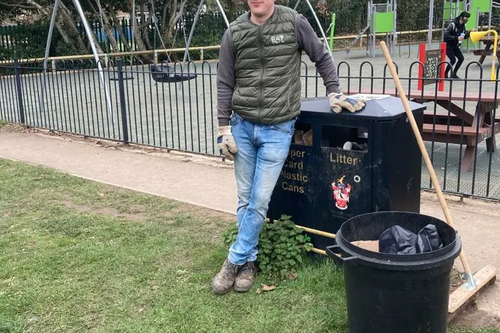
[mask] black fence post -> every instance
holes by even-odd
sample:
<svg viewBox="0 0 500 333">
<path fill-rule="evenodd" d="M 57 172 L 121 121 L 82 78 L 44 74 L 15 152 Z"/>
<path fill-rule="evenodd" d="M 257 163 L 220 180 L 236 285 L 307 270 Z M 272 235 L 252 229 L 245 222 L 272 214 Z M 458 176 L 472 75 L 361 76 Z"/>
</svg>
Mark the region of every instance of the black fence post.
<svg viewBox="0 0 500 333">
<path fill-rule="evenodd" d="M 18 100 L 19 114 L 20 118 L 20 122 L 21 124 L 25 124 L 24 106 L 21 79 L 20 72 L 19 63 L 17 58 L 14 58 L 14 64 L 16 81 Z"/>
<path fill-rule="evenodd" d="M 123 71 L 123 62 L 122 58 L 117 58 L 118 79 L 119 91 L 121 111 L 122 122 L 123 140 L 127 144 L 129 141 L 129 136 L 127 122 L 128 124 L 125 96 L 124 80 Z"/>
</svg>

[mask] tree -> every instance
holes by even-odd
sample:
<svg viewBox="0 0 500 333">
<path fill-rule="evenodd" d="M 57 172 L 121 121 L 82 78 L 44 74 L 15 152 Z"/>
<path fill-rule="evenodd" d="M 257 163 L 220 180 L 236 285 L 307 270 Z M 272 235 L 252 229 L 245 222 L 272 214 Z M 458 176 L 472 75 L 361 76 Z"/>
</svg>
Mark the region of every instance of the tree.
<svg viewBox="0 0 500 333">
<path fill-rule="evenodd" d="M 139 51 L 142 51 L 158 47 L 158 45 L 152 45 L 150 38 L 151 34 L 159 33 L 158 38 L 165 42 L 167 48 L 171 46 L 176 26 L 183 13 L 190 4 L 188 0 L 161 0 L 157 1 L 151 0 L 112 0 L 101 3 L 100 0 L 85 0 L 87 7 L 93 15 L 93 17 L 99 19 L 108 37 L 114 53 L 118 51 L 117 43 L 113 33 L 115 27 L 127 51 L 132 51 L 133 47 L 124 32 L 124 28 L 118 17 L 118 12 L 122 12 L 129 13 L 130 21 L 135 42 Z M 143 57 L 149 61 L 151 57 Z M 154 27 L 152 32 L 150 27 Z"/>
<path fill-rule="evenodd" d="M 190 22 L 179 25 L 179 20 L 183 19 L 183 15 L 187 13 L 195 14 L 200 0 L 79 0 L 88 21 L 108 36 L 105 51 L 110 52 L 119 52 L 119 46 L 117 34 L 126 51 L 138 50 L 139 51 L 150 50 L 154 48 L 169 48 L 174 47 L 174 39 L 177 43 L 176 48 L 183 42 L 182 38 L 178 38 L 179 27 L 185 28 Z M 51 51 L 56 49 L 64 54 L 75 54 L 90 53 L 89 44 L 79 23 L 80 19 L 72 0 L 61 0 L 55 27 L 57 32 L 54 36 L 54 44 Z M 0 0 L 0 20 L 8 19 L 20 24 L 42 22 L 38 25 L 49 24 L 55 0 Z M 230 17 L 233 10 L 241 9 L 241 1 L 231 0 L 220 0 L 226 12 Z M 123 26 L 120 17 L 120 13 L 124 13 L 129 16 L 135 45 L 132 45 L 130 38 L 127 33 L 127 27 Z M 206 0 L 207 11 L 213 11 L 218 9 L 215 0 Z M 219 33 L 208 31 L 210 42 Z M 96 44 L 99 53 L 103 53 L 103 45 Z M 203 43 L 208 40 L 195 35 L 195 41 L 198 37 Z M 91 37 L 94 41 L 98 40 L 94 33 Z M 198 27 L 196 28 L 211 29 L 211 27 Z M 53 47 L 56 43 L 56 38 L 58 42 L 57 47 Z M 148 61 L 150 57 L 145 57 Z"/>
<path fill-rule="evenodd" d="M 4 19 L 8 19 L 16 23 L 33 23 L 34 20 L 41 21 L 50 22 L 55 1 L 45 0 L 3 0 L 0 4 L 0 14 Z M 70 0 L 60 2 L 57 19 L 55 23 L 55 27 L 66 44 L 73 44 L 76 40 L 77 50 L 82 51 L 88 49 L 81 36 L 76 24 L 76 13 L 75 9 L 66 5 Z"/>
</svg>

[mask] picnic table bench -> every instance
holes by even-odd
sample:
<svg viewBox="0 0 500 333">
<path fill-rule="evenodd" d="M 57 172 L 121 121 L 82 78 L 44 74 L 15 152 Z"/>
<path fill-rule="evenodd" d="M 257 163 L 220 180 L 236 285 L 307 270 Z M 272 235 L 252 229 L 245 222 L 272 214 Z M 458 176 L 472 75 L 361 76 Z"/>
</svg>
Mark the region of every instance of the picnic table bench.
<svg viewBox="0 0 500 333">
<path fill-rule="evenodd" d="M 424 122 L 422 130 L 423 140 L 462 144 L 466 145 L 461 167 L 462 171 L 470 171 L 474 163 L 477 147 L 479 143 L 485 140 L 488 153 L 496 151 L 496 144 L 495 135 L 500 132 L 500 118 L 493 119 L 492 115 L 498 104 L 499 97 L 492 93 L 486 93 L 470 92 L 465 95 L 460 92 L 442 92 L 414 90 L 406 93 L 408 98 L 416 102 L 423 103 L 433 102 L 442 107 L 450 112 L 450 114 L 438 113 L 427 111 L 424 114 Z M 356 88 L 350 88 L 345 93 L 351 95 L 360 93 L 363 94 L 381 94 L 397 96 L 397 92 L 393 89 L 381 90 L 364 90 L 360 91 Z M 463 107 L 464 102 L 476 102 L 474 113 L 472 114 L 466 111 Z"/>
<path fill-rule="evenodd" d="M 494 38 L 490 38 L 486 37 L 487 38 L 483 38 L 479 41 L 484 44 L 484 49 L 480 49 L 476 50 L 473 51 L 473 55 L 480 56 L 480 58 L 478 62 L 482 65 L 486 57 L 492 55 L 493 52 L 492 47 L 494 43 Z M 497 57 L 500 58 L 500 48 L 498 48 L 497 51 Z"/>
</svg>

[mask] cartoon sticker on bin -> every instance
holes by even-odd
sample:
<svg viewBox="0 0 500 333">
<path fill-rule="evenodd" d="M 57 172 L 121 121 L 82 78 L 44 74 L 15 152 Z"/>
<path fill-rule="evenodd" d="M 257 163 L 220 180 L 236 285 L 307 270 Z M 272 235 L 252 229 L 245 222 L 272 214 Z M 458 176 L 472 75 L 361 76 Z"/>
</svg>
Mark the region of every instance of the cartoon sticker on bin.
<svg viewBox="0 0 500 333">
<path fill-rule="evenodd" d="M 332 183 L 333 196 L 336 202 L 335 205 L 338 209 L 342 210 L 346 210 L 348 207 L 348 203 L 350 198 L 351 186 L 350 184 L 344 184 L 343 180 L 344 182 L 345 175 L 343 176 Z"/>
</svg>

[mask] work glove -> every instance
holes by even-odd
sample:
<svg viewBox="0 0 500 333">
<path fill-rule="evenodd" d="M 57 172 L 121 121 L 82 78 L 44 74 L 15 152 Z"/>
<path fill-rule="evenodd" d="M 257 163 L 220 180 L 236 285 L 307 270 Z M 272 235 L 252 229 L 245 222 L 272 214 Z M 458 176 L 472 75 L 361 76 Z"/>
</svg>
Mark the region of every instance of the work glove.
<svg viewBox="0 0 500 333">
<path fill-rule="evenodd" d="M 330 93 L 328 96 L 330 100 L 330 105 L 333 112 L 338 113 L 342 112 L 342 109 L 345 109 L 353 113 L 359 111 L 363 109 L 365 105 L 364 101 L 352 98 L 346 96 L 341 93 Z"/>
<path fill-rule="evenodd" d="M 238 151 L 234 138 L 231 132 L 231 126 L 221 126 L 219 128 L 218 137 L 217 141 L 220 152 L 224 157 L 232 161 L 234 160 L 234 156 Z"/>
</svg>

